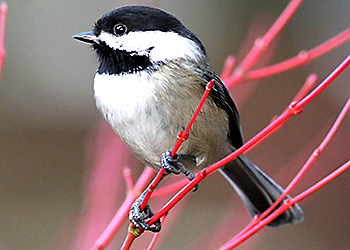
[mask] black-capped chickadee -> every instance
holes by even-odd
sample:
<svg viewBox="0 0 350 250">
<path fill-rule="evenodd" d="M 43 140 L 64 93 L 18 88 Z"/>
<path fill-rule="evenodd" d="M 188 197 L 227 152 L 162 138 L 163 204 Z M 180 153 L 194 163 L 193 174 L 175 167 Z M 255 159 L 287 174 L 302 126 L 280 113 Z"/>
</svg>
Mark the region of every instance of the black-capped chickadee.
<svg viewBox="0 0 350 250">
<path fill-rule="evenodd" d="M 77 34 L 72 38 L 91 44 L 97 55 L 100 64 L 97 70 L 94 81 L 94 94 L 97 107 L 113 129 L 134 154 L 145 164 L 157 169 L 164 166 L 168 172 L 185 173 L 189 179 L 193 178 L 192 173 L 186 169 L 195 167 L 203 168 L 226 156 L 243 145 L 238 111 L 225 86 L 207 62 L 206 50 L 200 40 L 175 17 L 159 9 L 142 6 L 129 6 L 113 10 L 102 16 L 95 24 L 93 31 Z M 283 189 L 242 154 L 219 170 L 232 185 L 244 202 L 251 216 L 264 212 L 281 194 Z M 215 84 L 190 131 L 189 139 L 183 143 L 175 157 L 170 157 L 169 150 L 174 146 L 178 132 L 185 128 L 202 96 L 206 83 L 214 78 Z M 303 213 L 300 207 L 296 204 L 271 222 L 269 226 L 278 226 L 303 221 Z M 145 216 L 132 214 L 131 220 L 136 226 L 157 231 L 160 227 L 151 227 L 144 223 Z"/>
</svg>

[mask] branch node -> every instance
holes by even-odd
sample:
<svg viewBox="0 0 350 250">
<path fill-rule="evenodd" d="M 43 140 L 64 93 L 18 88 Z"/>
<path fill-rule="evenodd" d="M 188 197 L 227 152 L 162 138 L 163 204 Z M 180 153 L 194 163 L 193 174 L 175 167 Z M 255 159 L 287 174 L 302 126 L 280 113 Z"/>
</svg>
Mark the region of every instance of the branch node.
<svg viewBox="0 0 350 250">
<path fill-rule="evenodd" d="M 294 115 L 297 115 L 301 113 L 302 111 L 302 109 L 301 108 L 295 109 L 296 106 L 298 102 L 296 101 L 295 101 L 291 103 L 288 108 L 292 111 Z"/>
<path fill-rule="evenodd" d="M 206 90 L 209 91 L 212 89 L 215 83 L 215 81 L 213 78 L 206 86 Z"/>
<path fill-rule="evenodd" d="M 148 192 L 151 193 L 154 191 L 155 187 L 151 184 L 148 188 Z"/>
<path fill-rule="evenodd" d="M 241 68 L 243 67 L 237 66 L 233 73 L 233 74 L 236 78 L 241 79 L 245 77 L 245 71 Z"/>
<path fill-rule="evenodd" d="M 298 53 L 298 57 L 303 61 L 307 61 L 309 57 L 309 53 L 305 50 L 303 50 Z"/>
<path fill-rule="evenodd" d="M 266 42 L 260 37 L 256 38 L 256 39 L 254 43 L 254 46 L 260 48 L 261 50 L 265 50 L 266 48 Z"/>
<path fill-rule="evenodd" d="M 321 152 L 322 151 L 318 148 L 314 150 L 313 155 L 316 157 L 318 157 Z"/>
<path fill-rule="evenodd" d="M 128 233 L 129 232 L 136 237 L 140 236 L 143 232 L 143 230 L 141 228 L 135 227 L 131 222 L 128 229 Z"/>
<path fill-rule="evenodd" d="M 204 169 L 200 172 L 200 176 L 204 177 L 203 178 L 207 176 L 207 172 L 206 169 Z"/>
<path fill-rule="evenodd" d="M 253 220 L 257 222 L 260 222 L 261 220 L 261 216 L 260 218 L 261 214 L 257 214 L 255 215 L 254 216 Z"/>
<path fill-rule="evenodd" d="M 288 207 L 288 209 L 292 207 L 293 205 L 290 199 L 289 200 L 288 198 L 284 200 L 283 203 L 284 205 Z"/>
<path fill-rule="evenodd" d="M 184 141 L 188 139 L 189 138 L 189 134 L 188 133 L 184 135 L 183 136 L 183 131 L 180 131 L 177 136 L 177 139 Z"/>
</svg>

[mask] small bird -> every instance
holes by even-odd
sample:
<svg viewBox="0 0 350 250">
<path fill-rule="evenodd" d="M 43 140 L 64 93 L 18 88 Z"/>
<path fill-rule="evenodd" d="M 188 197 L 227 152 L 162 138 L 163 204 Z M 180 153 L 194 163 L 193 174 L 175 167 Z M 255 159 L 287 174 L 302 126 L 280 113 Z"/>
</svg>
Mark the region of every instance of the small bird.
<svg viewBox="0 0 350 250">
<path fill-rule="evenodd" d="M 209 65 L 205 49 L 201 41 L 174 16 L 159 9 L 143 6 L 127 6 L 110 11 L 102 16 L 95 24 L 93 30 L 77 34 L 73 38 L 91 45 L 96 53 L 99 63 L 94 80 L 94 95 L 97 107 L 115 132 L 141 162 L 158 170 L 163 167 L 167 173 L 184 174 L 190 179 L 194 179 L 191 169 L 201 169 L 228 155 L 243 145 L 243 142 L 238 111 L 224 84 Z M 242 154 L 218 170 L 228 180 L 245 204 L 251 216 L 263 213 L 282 193 L 283 189 Z M 189 139 L 183 143 L 175 156 L 171 157 L 170 150 L 175 144 L 178 132 L 185 128 L 201 98 L 207 82 L 213 79 L 216 82 L 190 131 Z M 271 222 L 270 227 L 296 223 L 303 220 L 303 210 L 296 204 Z M 129 214 L 129 218 L 135 226 L 154 231 L 160 231 L 160 225 L 149 226 L 144 220 L 152 214 L 148 206 L 145 213 L 140 212 L 136 202 Z"/>
</svg>

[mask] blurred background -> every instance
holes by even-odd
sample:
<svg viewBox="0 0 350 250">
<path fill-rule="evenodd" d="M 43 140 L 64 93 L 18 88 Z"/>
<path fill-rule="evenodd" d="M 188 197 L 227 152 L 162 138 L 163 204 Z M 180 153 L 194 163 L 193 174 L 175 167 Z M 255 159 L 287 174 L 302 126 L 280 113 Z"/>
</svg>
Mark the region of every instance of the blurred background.
<svg viewBox="0 0 350 250">
<path fill-rule="evenodd" d="M 158 7 L 175 15 L 202 40 L 207 49 L 211 64 L 219 75 L 227 54 L 235 54 L 240 60 L 244 54 L 240 48 L 251 48 L 253 40 L 246 41 L 247 33 L 252 24 L 255 28 L 254 37 L 262 35 L 277 17 L 289 1 L 246 0 L 224 1 L 195 0 L 115 1 L 67 1 L 9 0 L 5 42 L 7 53 L 3 68 L 0 86 L 0 250 L 37 249 L 89 249 L 112 217 L 125 193 L 125 185 L 121 176 L 121 168 L 128 164 L 136 177 L 142 169 L 137 161 L 128 157 L 113 159 L 117 170 L 106 177 L 93 175 L 105 145 L 111 141 L 117 145 L 115 155 L 118 156 L 118 140 L 101 119 L 94 105 L 92 83 L 97 64 L 96 59 L 89 46 L 74 41 L 71 37 L 77 33 L 90 30 L 94 22 L 103 14 L 115 8 L 130 4 L 142 4 Z M 286 186 L 324 136 L 349 97 L 350 89 L 348 68 L 338 79 L 304 109 L 302 114 L 289 120 L 285 126 L 247 154 L 258 165 L 277 180 L 282 186 Z M 345 172 L 331 183 L 300 203 L 305 212 L 306 221 L 297 225 L 276 229 L 265 229 L 237 249 L 348 249 L 350 232 L 349 199 L 350 191 L 349 172 Z M 207 249 L 218 247 L 245 226 L 250 219 L 237 196 L 219 174 L 214 174 L 200 184 L 199 190 L 188 197 L 170 226 L 170 235 L 159 242 L 156 249 L 198 249 L 196 243 L 218 222 L 234 218 L 229 233 Z M 247 83 L 232 90 L 232 94 L 240 110 L 245 141 L 253 136 L 268 124 L 274 116 L 281 113 L 300 88 L 309 74 L 315 72 L 321 80 L 349 54 L 349 41 L 338 48 L 305 66 L 253 83 Z M 314 47 L 349 27 L 350 19 L 350 5 L 348 1 L 309 0 L 303 3 L 272 46 L 272 52 L 261 58 L 269 65 L 296 55 L 302 50 Z M 349 114 L 330 144 L 292 194 L 296 195 L 349 159 L 350 145 Z M 120 189 L 104 200 L 87 209 L 91 196 L 109 193 L 118 184 Z M 127 222 L 121 232 L 107 249 L 119 249 L 126 232 Z M 254 90 L 245 101 L 242 95 L 253 85 Z M 90 227 L 97 230 L 87 231 L 86 220 L 90 220 Z"/>
</svg>

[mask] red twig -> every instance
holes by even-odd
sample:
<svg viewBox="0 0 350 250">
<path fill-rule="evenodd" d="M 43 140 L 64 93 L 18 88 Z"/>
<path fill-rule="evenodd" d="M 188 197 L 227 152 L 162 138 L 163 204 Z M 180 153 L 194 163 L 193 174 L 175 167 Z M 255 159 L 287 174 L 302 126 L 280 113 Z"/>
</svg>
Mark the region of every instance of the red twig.
<svg viewBox="0 0 350 250">
<path fill-rule="evenodd" d="M 299 101 L 306 96 L 306 95 L 313 87 L 316 84 L 317 80 L 317 75 L 315 74 L 310 74 L 307 78 L 303 86 L 302 87 L 296 95 L 293 100 L 293 102 L 297 102 Z"/>
<path fill-rule="evenodd" d="M 8 7 L 6 3 L 7 2 L 1 2 L 0 7 L 0 80 L 1 78 L 2 66 L 4 58 L 6 54 L 6 52 L 4 44 L 5 35 L 6 19 Z"/>
<path fill-rule="evenodd" d="M 213 80 L 211 80 L 206 86 L 205 92 L 204 93 L 201 99 L 199 104 L 196 109 L 192 117 L 184 131 L 179 133 L 178 139 L 173 149 L 172 150 L 171 155 L 174 156 L 177 151 L 185 139 L 186 140 L 188 137 L 188 133 L 204 104 L 209 94 L 209 93 L 214 85 L 215 81 Z"/>
<path fill-rule="evenodd" d="M 308 94 L 312 88 L 316 84 L 317 80 L 317 75 L 315 74 L 310 74 L 307 78 L 305 82 L 293 99 L 292 103 L 294 103 L 298 102 Z M 277 118 L 275 117 L 273 117 L 272 120 L 272 121 Z M 283 125 L 283 124 L 279 127 L 281 128 Z"/>
<path fill-rule="evenodd" d="M 284 10 L 271 27 L 267 32 L 262 38 L 257 38 L 254 46 L 245 58 L 236 69 L 233 74 L 226 82 L 228 88 L 232 87 L 243 79 L 246 72 L 254 65 L 261 55 L 267 48 L 273 40 L 285 25 L 300 5 L 302 2 L 302 0 L 291 0 Z"/>
<path fill-rule="evenodd" d="M 323 150 L 331 139 L 341 123 L 344 118 L 350 107 L 350 99 L 349 99 L 342 110 L 328 133 L 321 143 L 315 150 L 295 177 L 286 188 L 282 194 L 266 211 L 256 218 L 246 227 L 237 235 L 231 240 L 223 246 L 222 245 L 221 249 L 231 249 L 238 245 L 251 236 L 250 230 L 256 232 L 254 227 L 263 228 L 259 225 L 263 219 L 272 212 L 295 186 L 305 174 L 312 164 Z M 293 199 L 293 203 L 291 202 L 289 207 L 293 204 L 311 194 L 312 192 L 310 191 L 306 193 L 304 191 L 303 196 L 299 195 Z M 272 221 L 273 220 L 268 220 L 267 224 Z M 317 189 L 310 189 L 314 192 Z M 327 183 L 322 182 L 323 185 Z M 246 236 L 249 235 L 249 237 Z"/>
<path fill-rule="evenodd" d="M 316 191 L 326 184 L 328 183 L 335 178 L 345 171 L 350 167 L 350 160 L 344 164 L 332 173 L 314 185 L 300 194 L 295 197 L 291 200 L 292 202 L 291 206 L 292 205 L 298 202 Z"/>
<path fill-rule="evenodd" d="M 338 117 L 330 130 L 320 144 L 314 151 L 307 161 L 301 169 L 296 176 L 285 189 L 281 196 L 263 213 L 252 220 L 252 222 L 247 226 L 237 235 L 231 240 L 221 247 L 221 249 L 231 249 L 244 241 L 242 240 L 246 238 L 246 234 L 250 234 L 250 230 L 256 230 L 253 228 L 257 227 L 262 228 L 258 224 L 268 216 L 280 203 L 290 192 L 301 179 L 309 168 L 326 146 L 334 135 L 349 109 L 350 109 L 350 99 L 349 99 L 340 113 Z M 312 193 L 311 192 L 306 194 L 308 195 Z"/>
<path fill-rule="evenodd" d="M 247 72 L 245 80 L 254 80 L 259 79 L 277 74 L 307 63 L 308 62 L 321 56 L 350 39 L 350 27 L 344 31 L 333 37 L 327 41 L 312 49 L 308 51 L 302 51 L 296 56 L 279 63 L 269 66 Z"/>
<path fill-rule="evenodd" d="M 132 189 L 134 186 L 134 182 L 132 172 L 130 168 L 129 167 L 125 167 L 123 170 L 123 174 L 125 181 L 127 189 L 128 192 L 132 191 Z"/>
<path fill-rule="evenodd" d="M 188 183 L 188 179 L 185 179 L 185 178 L 175 182 L 174 182 L 166 186 L 157 188 L 153 193 L 153 197 L 157 197 L 165 195 L 169 193 L 174 192 L 178 190 Z"/>
<path fill-rule="evenodd" d="M 152 250 L 159 236 L 159 232 L 157 233 L 155 233 L 152 239 L 152 240 L 149 245 L 147 249 L 148 250 Z M 165 214 L 161 219 L 161 224 L 163 227 L 163 224 L 167 214 Z"/>
<path fill-rule="evenodd" d="M 125 239 L 121 248 L 121 250 L 126 250 L 130 249 L 130 248 L 132 244 L 136 238 L 136 237 L 132 232 L 133 229 L 129 228 L 132 226 L 131 224 L 129 227 L 128 233 L 126 239 Z"/>
<path fill-rule="evenodd" d="M 211 80 L 206 86 L 206 88 L 201 100 L 199 104 L 187 126 L 184 131 L 180 131 L 178 135 L 176 143 L 171 152 L 171 156 L 174 156 L 181 145 L 188 137 L 188 133 L 199 113 L 205 101 L 208 96 L 210 91 L 214 85 L 215 81 Z M 162 167 L 158 172 L 157 175 L 148 188 L 145 196 L 141 205 L 140 206 L 141 211 L 143 210 L 147 203 L 149 199 L 151 194 L 156 186 L 159 182 L 165 171 Z"/>
<path fill-rule="evenodd" d="M 91 250 L 100 250 L 104 248 L 110 241 L 123 222 L 125 218 L 126 218 L 131 206 L 135 200 L 141 193 L 142 189 L 143 190 L 154 174 L 154 170 L 148 167 L 146 167 L 135 185 L 128 193 L 123 203 L 111 221 L 97 241 Z"/>
<path fill-rule="evenodd" d="M 214 85 L 216 81 L 212 80 L 206 85 L 206 88 L 202 97 L 192 117 L 184 131 L 180 131 L 176 142 L 174 147 L 171 152 L 171 156 L 174 156 L 177 151 L 181 145 L 188 137 L 188 133 L 199 113 L 205 101 L 208 96 L 210 91 Z M 153 191 L 159 182 L 165 171 L 164 168 L 161 168 L 152 182 L 149 186 L 145 195 L 143 201 L 140 206 L 140 211 L 142 211 L 145 207 Z M 129 248 L 136 237 L 137 237 L 145 231 L 141 228 L 136 228 L 132 223 L 129 227 L 129 232 L 124 242 L 122 250 Z M 154 222 L 148 224 L 153 224 L 155 221 Z"/>
<path fill-rule="evenodd" d="M 226 59 L 220 77 L 221 80 L 229 78 L 229 77 L 234 69 L 236 61 L 235 57 L 233 55 L 229 55 Z"/>
<path fill-rule="evenodd" d="M 307 96 L 295 105 L 294 109 L 297 110 L 299 110 L 308 103 L 316 96 L 334 80 L 339 74 L 345 70 L 345 68 L 349 66 L 350 62 L 350 55 L 348 55 L 338 67 L 334 70 L 333 71 L 318 87 Z"/>
<path fill-rule="evenodd" d="M 350 56 L 348 56 L 326 79 L 307 96 L 298 103 L 291 103 L 288 109 L 285 111 L 275 120 L 268 126 L 241 147 L 229 155 L 215 163 L 209 166 L 196 175 L 194 179 L 179 191 L 170 201 L 151 218 L 149 219 L 148 223 L 153 224 L 166 213 L 189 192 L 200 182 L 209 174 L 227 163 L 232 160 L 263 139 L 272 132 L 289 118 L 294 115 L 300 113 L 302 108 L 309 102 L 313 99 L 341 73 L 350 63 Z"/>
<path fill-rule="evenodd" d="M 226 244 L 219 250 L 224 250 L 233 249 L 244 241 L 249 238 L 262 228 L 268 224 L 277 217 L 291 207 L 296 203 L 313 193 L 348 169 L 350 166 L 350 160 L 344 164 L 335 171 L 302 193 L 290 200 L 287 200 L 278 208 L 270 215 L 248 231 L 243 235 L 236 241 L 230 244 Z"/>
</svg>

